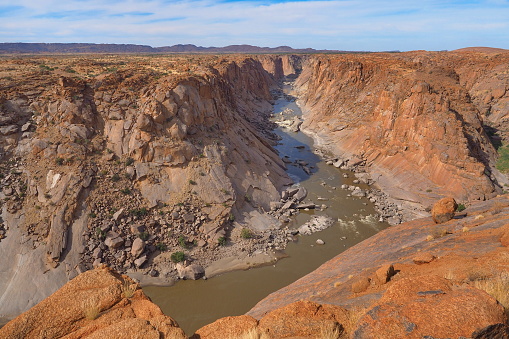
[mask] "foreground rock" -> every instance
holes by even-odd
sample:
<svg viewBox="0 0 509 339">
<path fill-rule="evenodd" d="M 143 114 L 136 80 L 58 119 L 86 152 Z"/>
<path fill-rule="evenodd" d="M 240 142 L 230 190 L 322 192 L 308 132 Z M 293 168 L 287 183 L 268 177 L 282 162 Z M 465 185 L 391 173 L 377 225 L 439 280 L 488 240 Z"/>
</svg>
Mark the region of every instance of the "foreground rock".
<svg viewBox="0 0 509 339">
<path fill-rule="evenodd" d="M 150 301 L 130 278 L 119 275 L 107 268 L 103 267 L 83 273 L 65 285 L 52 295 L 28 311 L 20 315 L 0 329 L 0 337 L 6 338 L 80 338 L 187 338 L 176 322 L 171 318 L 163 314 L 159 307 Z"/>
<path fill-rule="evenodd" d="M 451 197 L 447 197 L 440 200 L 433 205 L 431 212 L 433 219 L 437 224 L 446 222 L 452 219 L 458 206 L 455 200 Z"/>
<path fill-rule="evenodd" d="M 479 202 L 468 207 L 463 218 L 451 220 L 445 224 L 436 225 L 431 217 L 416 220 L 388 228 L 340 254 L 313 272 L 262 300 L 247 314 L 257 319 L 262 319 L 276 310 L 299 300 L 306 300 L 347 308 L 354 323 L 347 331 L 352 338 L 445 338 L 472 337 L 473 332 L 506 331 L 501 329 L 488 326 L 507 322 L 505 309 L 509 308 L 505 292 L 496 293 L 489 286 L 509 286 L 506 267 L 506 259 L 509 255 L 509 200 L 506 195 L 489 201 Z"/>
</svg>

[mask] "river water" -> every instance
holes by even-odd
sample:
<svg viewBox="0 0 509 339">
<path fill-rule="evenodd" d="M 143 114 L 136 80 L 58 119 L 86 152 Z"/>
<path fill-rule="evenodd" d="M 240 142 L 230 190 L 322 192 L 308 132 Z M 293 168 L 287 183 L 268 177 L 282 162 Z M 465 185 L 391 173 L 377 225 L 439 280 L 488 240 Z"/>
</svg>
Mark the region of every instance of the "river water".
<svg viewBox="0 0 509 339">
<path fill-rule="evenodd" d="M 271 293 L 289 284 L 311 272 L 325 262 L 357 243 L 377 233 L 389 224 L 379 222 L 372 204 L 367 199 L 349 196 L 349 191 L 340 189 L 342 184 L 352 185 L 354 178 L 353 174 L 325 164 L 323 160 L 313 152 L 313 139 L 301 132 L 291 132 L 279 127 L 275 132 L 281 137 L 280 144 L 276 147 L 281 157 L 288 156 L 291 161 L 299 160 L 307 163 L 312 173 L 308 174 L 298 165 L 288 164 L 288 172 L 297 184 L 306 188 L 309 192 L 307 199 L 319 205 L 324 204 L 328 206 L 323 210 L 312 210 L 302 212 L 293 218 L 289 226 L 296 228 L 309 220 L 314 215 L 326 215 L 335 220 L 332 226 L 325 230 L 312 235 L 299 237 L 298 241 L 287 245 L 285 253 L 289 256 L 279 261 L 274 265 L 227 273 L 207 280 L 189 281 L 180 281 L 169 287 L 148 286 L 143 288 L 144 292 L 168 315 L 175 319 L 188 335 L 192 335 L 197 329 L 222 317 L 245 314 L 259 301 Z M 301 116 L 301 110 L 289 97 L 283 96 L 275 102 L 274 109 L 276 119 L 280 112 L 292 110 L 294 115 Z M 284 93 L 289 93 L 292 87 L 288 84 L 283 86 Z M 317 238 L 323 240 L 325 245 L 316 245 Z M 359 185 L 364 189 L 368 186 Z"/>
</svg>

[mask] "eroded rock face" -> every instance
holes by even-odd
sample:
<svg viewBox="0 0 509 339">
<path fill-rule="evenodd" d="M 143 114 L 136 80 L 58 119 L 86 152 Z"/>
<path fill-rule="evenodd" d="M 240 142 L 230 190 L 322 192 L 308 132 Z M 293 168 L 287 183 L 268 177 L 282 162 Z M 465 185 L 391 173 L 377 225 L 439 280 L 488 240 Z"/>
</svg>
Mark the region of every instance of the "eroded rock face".
<svg viewBox="0 0 509 339">
<path fill-rule="evenodd" d="M 121 276 L 104 267 L 100 267 L 94 270 L 83 273 L 65 285 L 52 295 L 26 312 L 20 315 L 0 329 L 0 337 L 7 338 L 84 338 L 116 338 L 120 337 L 137 338 L 187 338 L 174 320 L 164 315 L 158 307 L 150 301 L 130 278 Z"/>
<path fill-rule="evenodd" d="M 313 135 L 319 145 L 331 151 L 342 160 L 342 167 L 364 167 L 388 195 L 394 197 L 406 211 L 406 220 L 426 215 L 425 209 L 442 196 L 452 196 L 459 201 L 480 200 L 493 197 L 507 179 L 500 175 L 494 166 L 496 152 L 486 133 L 483 117 L 488 109 L 498 112 L 489 118 L 500 124 L 507 111 L 501 108 L 507 106 L 507 74 L 501 74 L 500 70 L 506 68 L 509 61 L 509 53 L 487 54 L 413 52 L 394 55 L 316 57 L 304 64 L 303 71 L 297 80 L 300 100 L 305 113 L 302 129 Z M 475 95 L 475 101 L 468 99 L 470 95 Z M 502 131 L 508 128 L 499 126 Z"/>
<path fill-rule="evenodd" d="M 458 205 L 454 199 L 454 198 L 449 197 L 447 198 L 443 198 L 433 205 L 431 212 L 433 220 L 438 224 L 446 222 L 450 220 L 454 217 L 456 209 L 457 209 Z"/>
</svg>

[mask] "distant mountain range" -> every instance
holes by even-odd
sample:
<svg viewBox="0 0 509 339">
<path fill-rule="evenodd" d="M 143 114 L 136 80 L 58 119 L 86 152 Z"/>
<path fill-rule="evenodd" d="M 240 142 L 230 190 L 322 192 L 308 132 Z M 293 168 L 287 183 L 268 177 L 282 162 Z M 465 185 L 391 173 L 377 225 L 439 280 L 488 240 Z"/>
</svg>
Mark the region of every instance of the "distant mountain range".
<svg viewBox="0 0 509 339">
<path fill-rule="evenodd" d="M 268 47 L 261 47 L 249 45 L 232 45 L 224 47 L 203 47 L 190 44 L 180 44 L 171 46 L 157 47 L 152 47 L 147 45 L 125 44 L 104 44 L 82 43 L 0 43 L 0 54 L 17 54 L 21 53 L 38 54 L 53 54 L 76 53 L 249 53 L 345 53 L 348 51 L 328 50 L 316 50 L 311 48 L 297 49 L 287 46 L 281 46 L 272 48 Z"/>
</svg>

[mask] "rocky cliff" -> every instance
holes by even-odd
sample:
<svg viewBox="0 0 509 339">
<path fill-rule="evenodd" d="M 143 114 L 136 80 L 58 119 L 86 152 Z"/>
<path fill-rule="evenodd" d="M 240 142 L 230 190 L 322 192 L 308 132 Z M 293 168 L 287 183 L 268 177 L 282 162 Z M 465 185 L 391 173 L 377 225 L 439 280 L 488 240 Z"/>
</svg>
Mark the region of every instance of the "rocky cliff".
<svg viewBox="0 0 509 339">
<path fill-rule="evenodd" d="M 375 54 L 314 57 L 307 62 L 297 82 L 297 89 L 302 107 L 306 112 L 303 128 L 314 136 L 320 146 L 328 149 L 339 158 L 338 166 L 365 168 L 379 185 L 405 213 L 405 220 L 426 215 L 425 210 L 433 200 L 445 195 L 452 195 L 462 202 L 489 199 L 495 195 L 507 181 L 506 177 L 499 174 L 495 167 L 496 152 L 486 132 L 485 119 L 500 121 L 506 113 L 508 53 L 483 54 L 454 52 L 448 53 L 410 52 L 394 54 Z"/>
<path fill-rule="evenodd" d="M 185 276 L 184 268 L 192 262 L 196 274 L 213 261 L 236 253 L 235 246 L 226 248 L 217 244 L 229 238 L 233 246 L 241 225 L 256 225 L 260 233 L 278 226 L 277 220 L 265 215 L 271 201 L 279 199 L 279 191 L 291 182 L 285 172 L 285 165 L 270 145 L 276 141 L 267 118 L 271 111 L 272 89 L 281 73 L 269 74 L 256 59 L 241 57 L 163 57 L 159 58 L 127 57 L 121 60 L 108 57 L 74 58 L 34 58 L 2 60 L 1 69 L 1 116 L 0 140 L 2 159 L 2 217 L 0 255 L 13 259 L 0 262 L 0 316 L 12 316 L 29 307 L 81 272 L 105 262 L 120 272 L 150 273 L 155 282 L 169 282 L 179 274 Z M 182 252 L 185 256 L 172 261 L 186 260 L 180 272 L 170 260 L 171 253 Z M 268 236 L 261 237 L 247 253 L 265 249 L 264 243 Z M 283 70 L 281 59 L 273 56 L 264 60 L 266 68 L 271 63 Z M 42 281 L 46 282 L 43 288 L 36 288 Z"/>
</svg>

